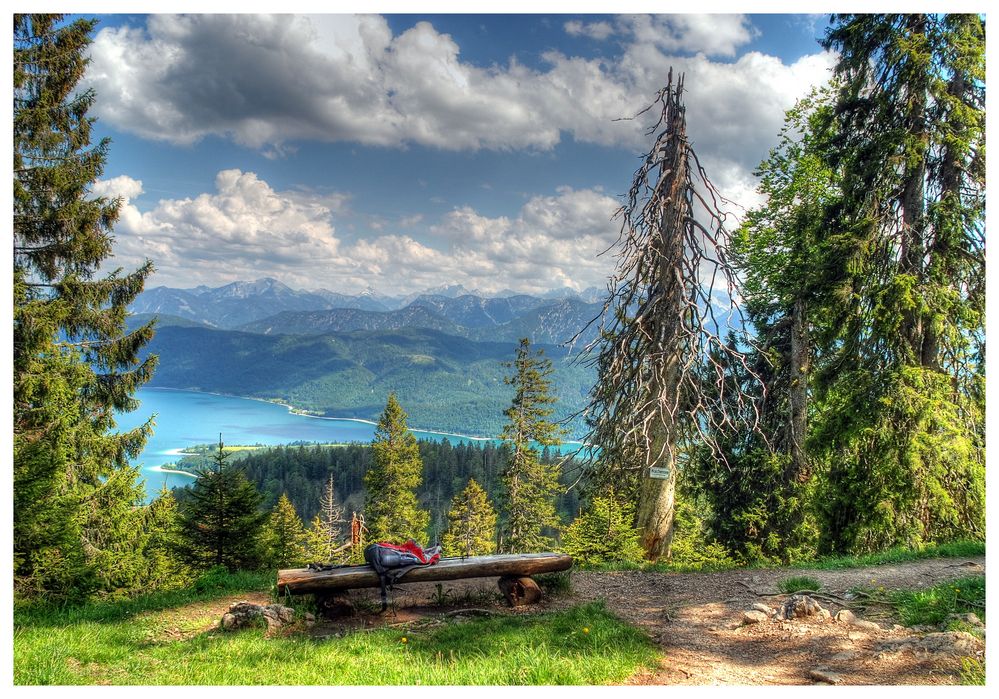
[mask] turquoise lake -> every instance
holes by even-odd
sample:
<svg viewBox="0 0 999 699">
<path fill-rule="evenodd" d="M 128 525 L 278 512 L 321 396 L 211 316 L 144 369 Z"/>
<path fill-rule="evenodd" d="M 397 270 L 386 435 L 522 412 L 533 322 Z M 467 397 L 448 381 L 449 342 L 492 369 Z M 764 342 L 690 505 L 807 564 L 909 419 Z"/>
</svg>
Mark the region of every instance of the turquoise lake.
<svg viewBox="0 0 999 699">
<path fill-rule="evenodd" d="M 226 444 L 255 445 L 277 445 L 300 441 L 321 443 L 370 442 L 374 436 L 375 424 L 358 420 L 319 418 L 294 414 L 285 406 L 258 400 L 181 390 L 144 388 L 137 391 L 136 396 L 141 403 L 138 410 L 118 416 L 118 430 L 126 430 L 140 425 L 152 415 L 156 415 L 154 431 L 136 462 L 140 466 L 148 495 L 154 495 L 165 483 L 169 487 L 181 486 L 194 480 L 189 475 L 165 471 L 161 468 L 180 460 L 179 452 L 194 445 L 218 443 L 220 432 Z M 414 435 L 420 439 L 441 440 L 446 438 L 453 443 L 496 441 L 450 434 L 413 430 Z M 566 445 L 565 450 L 573 450 L 579 445 Z"/>
</svg>

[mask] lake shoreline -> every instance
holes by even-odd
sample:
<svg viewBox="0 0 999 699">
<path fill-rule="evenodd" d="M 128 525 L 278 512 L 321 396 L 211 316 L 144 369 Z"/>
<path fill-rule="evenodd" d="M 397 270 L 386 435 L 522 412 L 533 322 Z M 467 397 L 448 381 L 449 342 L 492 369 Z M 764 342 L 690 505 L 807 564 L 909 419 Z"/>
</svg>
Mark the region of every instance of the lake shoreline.
<svg viewBox="0 0 999 699">
<path fill-rule="evenodd" d="M 285 407 L 290 414 L 319 420 L 353 422 L 377 426 L 378 422 L 360 418 L 319 416 L 312 414 L 282 401 L 210 391 L 181 388 L 144 386 L 142 390 L 183 392 L 210 395 L 248 400 Z M 477 441 L 490 441 L 502 439 L 500 437 L 476 436 L 418 427 L 408 426 L 409 431 Z M 575 440 L 567 440 L 562 444 L 585 446 L 583 442 Z"/>
</svg>

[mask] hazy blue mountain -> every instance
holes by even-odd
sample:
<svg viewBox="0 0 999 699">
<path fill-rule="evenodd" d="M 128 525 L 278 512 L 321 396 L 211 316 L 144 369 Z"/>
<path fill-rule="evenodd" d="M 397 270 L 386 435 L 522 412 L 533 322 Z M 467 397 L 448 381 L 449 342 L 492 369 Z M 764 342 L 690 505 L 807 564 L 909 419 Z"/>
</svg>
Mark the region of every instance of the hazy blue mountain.
<svg viewBox="0 0 999 699">
<path fill-rule="evenodd" d="M 516 342 L 478 342 L 426 329 L 407 328 L 395 331 L 373 331 L 306 336 L 261 334 L 163 324 L 146 350 L 159 355 L 161 361 L 149 385 L 224 393 L 283 401 L 325 416 L 376 419 L 383 409 L 388 392 L 395 391 L 410 416 L 410 425 L 489 437 L 498 434 L 504 421 L 502 411 L 511 405 L 512 391 L 502 380 L 511 371 L 501 363 L 514 359 Z M 546 347 L 546 353 L 555 363 L 554 380 L 558 396 L 557 417 L 566 418 L 581 408 L 594 379 L 592 369 L 565 362 L 566 351 L 557 347 Z M 572 426 L 578 435 L 582 427 L 578 422 Z"/>
<path fill-rule="evenodd" d="M 412 305 L 396 311 L 371 311 L 349 308 L 303 312 L 285 312 L 242 325 L 238 329 L 242 331 L 265 334 L 317 335 L 365 330 L 398 330 L 404 328 L 427 328 L 455 335 L 466 335 L 464 329 L 426 307 L 417 305 Z"/>
<path fill-rule="evenodd" d="M 151 313 L 171 315 L 198 321 L 216 327 L 231 328 L 285 311 L 300 311 L 317 310 L 330 307 L 323 297 L 311 292 L 296 291 L 274 279 L 267 278 L 249 282 L 235 282 L 216 288 L 199 287 L 193 290 L 185 290 L 157 287 L 141 293 L 132 304 L 130 310 L 135 313 Z"/>
<path fill-rule="evenodd" d="M 409 306 L 424 306 L 457 324 L 470 328 L 491 327 L 509 322 L 545 304 L 545 299 L 526 295 L 518 295 L 502 298 L 488 298 L 467 294 L 456 297 L 424 294 L 416 297 Z"/>
</svg>

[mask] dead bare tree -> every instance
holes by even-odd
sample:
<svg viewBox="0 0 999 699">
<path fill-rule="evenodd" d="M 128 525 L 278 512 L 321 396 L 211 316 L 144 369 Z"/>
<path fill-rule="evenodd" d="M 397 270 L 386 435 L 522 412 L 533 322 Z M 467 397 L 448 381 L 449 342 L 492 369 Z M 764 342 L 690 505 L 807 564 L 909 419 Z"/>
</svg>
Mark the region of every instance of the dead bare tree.
<svg viewBox="0 0 999 699">
<path fill-rule="evenodd" d="M 750 427 L 758 420 L 758 409 L 742 394 L 730 396 L 725 367 L 737 363 L 753 376 L 738 343 L 725 342 L 729 330 L 739 332 L 744 323 L 737 302 L 737 275 L 727 253 L 728 235 L 720 206 L 725 200 L 708 179 L 686 136 L 682 74 L 675 83 L 671 69 L 666 85 L 642 115 L 658 108 L 659 118 L 646 134 L 656 139 L 634 177 L 627 201 L 616 214 L 623 221 L 616 248 L 617 266 L 608 283 L 608 295 L 600 317 L 600 336 L 584 349 L 585 361 L 597 365 L 598 377 L 585 412 L 590 429 L 586 442 L 598 448 L 599 465 L 614 475 L 631 475 L 638 479 L 637 518 L 646 555 L 652 560 L 668 557 L 672 539 L 679 446 L 701 439 L 717 458 L 724 458 L 716 440 L 720 431 Z M 716 316 L 716 307 L 728 313 L 728 320 Z"/>
</svg>

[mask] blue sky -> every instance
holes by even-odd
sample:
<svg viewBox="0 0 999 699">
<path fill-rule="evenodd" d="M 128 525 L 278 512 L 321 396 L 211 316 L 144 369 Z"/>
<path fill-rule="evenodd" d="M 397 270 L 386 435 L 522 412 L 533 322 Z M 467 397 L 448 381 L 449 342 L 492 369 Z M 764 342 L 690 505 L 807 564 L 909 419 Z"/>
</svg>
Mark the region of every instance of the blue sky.
<svg viewBox="0 0 999 699">
<path fill-rule="evenodd" d="M 610 220 L 648 142 L 640 122 L 624 120 L 652 100 L 670 65 L 687 74 L 688 133 L 715 184 L 743 207 L 756 204 L 752 171 L 775 141 L 785 109 L 827 78 L 834 59 L 817 44 L 827 18 L 796 15 L 457 15 L 319 16 L 193 15 L 185 16 L 100 15 L 86 83 L 97 91 L 97 134 L 114 140 L 98 193 L 121 195 L 126 201 L 116 231 L 116 265 L 134 266 L 148 255 L 159 269 L 149 284 L 183 287 L 273 276 L 297 288 L 323 288 L 350 293 L 370 286 L 386 293 L 407 293 L 451 282 L 489 293 L 505 288 L 531 293 L 562 286 L 601 286 L 613 266 L 613 257 L 596 255 L 615 241 L 619 224 Z"/>
</svg>

